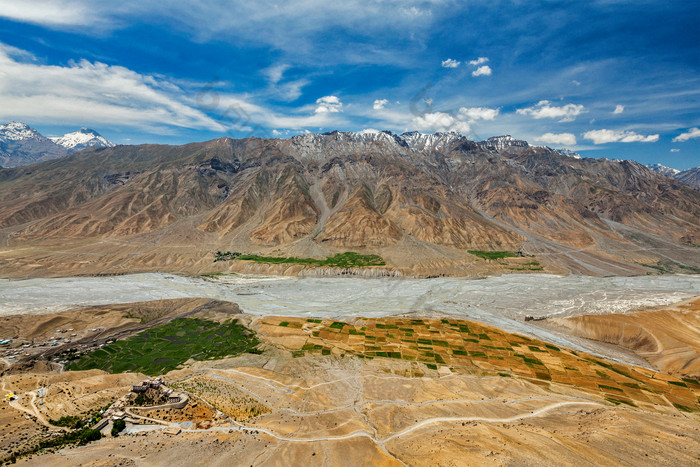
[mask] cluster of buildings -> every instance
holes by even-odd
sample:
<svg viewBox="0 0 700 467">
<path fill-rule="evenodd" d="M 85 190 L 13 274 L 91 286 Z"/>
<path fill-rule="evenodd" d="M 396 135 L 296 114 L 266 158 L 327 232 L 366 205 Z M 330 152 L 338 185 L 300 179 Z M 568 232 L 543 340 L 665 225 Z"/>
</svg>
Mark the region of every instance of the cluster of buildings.
<svg viewBox="0 0 700 467">
<path fill-rule="evenodd" d="M 140 424 L 144 421 L 129 411 L 129 407 L 133 407 L 133 402 L 134 394 L 144 394 L 150 390 L 158 391 L 166 397 L 167 402 L 163 404 L 146 407 L 139 407 L 140 410 L 173 409 L 182 409 L 189 403 L 189 395 L 175 391 L 163 384 L 161 377 L 144 379 L 140 384 L 133 385 L 131 391 L 123 396 L 109 407 L 104 414 L 104 418 L 93 428 L 100 430 L 106 427 L 110 421 L 122 419 L 131 424 Z M 173 435 L 179 434 L 179 428 L 176 433 L 166 433 Z"/>
<path fill-rule="evenodd" d="M 184 407 L 188 403 L 189 398 L 186 394 L 175 391 L 163 384 L 160 375 L 159 377 L 143 380 L 140 385 L 132 385 L 132 392 L 137 394 L 146 392 L 150 389 L 158 390 L 166 397 L 168 408 L 175 408 L 179 409 Z M 167 407 L 157 406 L 160 408 L 165 408 Z"/>
<path fill-rule="evenodd" d="M 66 329 L 55 329 L 53 335 L 43 340 L 36 340 L 0 338 L 0 357 L 5 358 L 7 363 L 11 364 L 10 360 L 16 359 L 22 357 L 39 355 L 46 351 L 50 348 L 73 343 L 75 346 L 74 340 L 79 337 L 74 328 L 68 328 Z M 87 351 L 102 347 L 103 345 L 96 346 L 91 346 L 87 344 L 80 344 L 71 349 L 73 356 L 79 356 Z M 65 359 L 65 355 L 59 354 L 55 354 L 54 361 Z M 87 330 L 92 333 L 100 331 L 102 327 Z"/>
</svg>

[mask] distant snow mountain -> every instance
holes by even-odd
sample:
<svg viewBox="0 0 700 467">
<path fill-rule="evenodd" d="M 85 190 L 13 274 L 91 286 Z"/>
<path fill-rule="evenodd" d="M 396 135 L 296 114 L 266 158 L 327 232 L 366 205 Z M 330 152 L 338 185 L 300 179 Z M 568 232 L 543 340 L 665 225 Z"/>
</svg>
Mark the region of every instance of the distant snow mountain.
<svg viewBox="0 0 700 467">
<path fill-rule="evenodd" d="M 55 143 L 68 149 L 74 151 L 92 147 L 113 147 L 116 145 L 105 138 L 94 130 L 86 128 L 82 128 L 75 132 L 65 134 L 60 137 L 49 137 Z"/>
<path fill-rule="evenodd" d="M 690 168 L 682 171 L 656 163 L 647 165 L 646 167 L 651 170 L 679 181 L 700 190 L 700 167 Z"/>
<path fill-rule="evenodd" d="M 0 125 L 0 167 L 11 167 L 27 165 L 43 161 L 59 158 L 86 148 L 103 147 L 115 147 L 114 143 L 106 139 L 93 130 L 85 128 L 72 133 L 68 133 L 60 137 L 48 138 L 42 135 L 35 129 L 22 122 L 12 122 Z"/>
<path fill-rule="evenodd" d="M 680 173 L 680 170 L 668 167 L 661 164 L 656 163 L 654 164 L 650 164 L 645 166 L 651 170 L 673 178 L 676 174 Z"/>
<path fill-rule="evenodd" d="M 9 167 L 26 165 L 41 161 L 62 157 L 68 154 L 68 150 L 45 137 L 36 130 L 23 123 L 17 122 L 11 122 L 0 126 L 0 166 Z"/>
<path fill-rule="evenodd" d="M 21 122 L 11 122 L 0 126 L 0 142 L 19 141 L 33 139 L 39 139 L 44 138 L 38 131 Z"/>
<path fill-rule="evenodd" d="M 696 188 L 696 189 L 700 189 L 700 165 L 698 167 L 687 169 L 678 173 L 674 177 L 675 179 L 681 182 Z"/>
</svg>

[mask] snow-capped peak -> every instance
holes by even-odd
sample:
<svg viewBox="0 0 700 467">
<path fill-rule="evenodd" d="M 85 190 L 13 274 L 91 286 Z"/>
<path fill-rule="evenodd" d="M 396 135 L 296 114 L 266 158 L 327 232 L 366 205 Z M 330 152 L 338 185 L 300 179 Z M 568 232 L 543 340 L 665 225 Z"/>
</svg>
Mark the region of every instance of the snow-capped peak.
<svg viewBox="0 0 700 467">
<path fill-rule="evenodd" d="M 34 129 L 23 123 L 14 121 L 6 124 L 0 125 L 0 141 L 19 141 L 41 137 L 40 133 Z"/>
<path fill-rule="evenodd" d="M 457 132 L 439 132 L 432 134 L 426 134 L 414 131 L 401 134 L 400 137 L 410 149 L 427 150 L 435 150 L 444 148 L 449 144 L 459 139 L 465 138 Z"/>
<path fill-rule="evenodd" d="M 646 166 L 648 169 L 666 176 L 672 177 L 681 171 L 673 168 L 672 168 L 656 163 L 654 164 L 650 164 Z"/>
<path fill-rule="evenodd" d="M 92 147 L 114 147 L 115 144 L 101 136 L 100 134 L 93 130 L 86 128 L 82 128 L 76 132 L 68 133 L 60 137 L 55 137 L 49 138 L 59 145 L 69 149 L 76 150 Z"/>
<path fill-rule="evenodd" d="M 504 135 L 500 136 L 495 136 L 488 139 L 477 144 L 487 149 L 493 149 L 491 150 L 501 151 L 507 148 L 512 147 L 528 147 L 529 145 L 526 141 L 514 139 L 511 135 Z"/>
</svg>

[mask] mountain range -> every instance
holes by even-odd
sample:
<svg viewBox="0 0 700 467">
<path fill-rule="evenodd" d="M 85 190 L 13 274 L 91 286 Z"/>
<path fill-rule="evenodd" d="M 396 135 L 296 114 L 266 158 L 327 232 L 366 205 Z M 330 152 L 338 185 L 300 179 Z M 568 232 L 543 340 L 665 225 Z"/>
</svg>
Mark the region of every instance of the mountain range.
<svg viewBox="0 0 700 467">
<path fill-rule="evenodd" d="M 86 148 L 95 147 L 111 147 L 116 146 L 95 131 L 86 128 L 58 137 L 47 138 L 26 124 L 18 122 L 11 122 L 0 126 L 0 167 L 11 167 L 27 165 L 43 161 L 59 158 Z"/>
<path fill-rule="evenodd" d="M 213 262 L 213 250 L 319 258 L 346 250 L 379 254 L 388 262 L 386 268 L 412 276 L 457 275 L 477 276 L 523 269 L 592 275 L 656 273 L 660 271 L 696 271 L 700 264 L 700 191 L 651 170 L 637 162 L 580 158 L 504 136 L 476 143 L 454 133 L 421 134 L 416 132 L 400 134 L 373 131 L 306 134 L 287 139 L 227 138 L 178 146 L 148 145 L 93 148 L 31 166 L 0 170 L 0 276 L 52 275 L 166 271 L 194 274 L 244 266 Z M 473 251 L 510 251 L 525 258 L 523 264 L 507 264 L 478 257 Z M 286 273 L 281 268 L 255 271 Z"/>
</svg>

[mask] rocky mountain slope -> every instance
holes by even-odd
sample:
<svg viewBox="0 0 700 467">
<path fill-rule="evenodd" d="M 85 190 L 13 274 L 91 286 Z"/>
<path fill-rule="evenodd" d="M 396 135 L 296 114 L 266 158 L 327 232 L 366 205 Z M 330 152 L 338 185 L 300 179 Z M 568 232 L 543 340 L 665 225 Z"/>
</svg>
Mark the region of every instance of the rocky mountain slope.
<svg viewBox="0 0 700 467">
<path fill-rule="evenodd" d="M 694 187 L 700 189 L 700 167 L 695 167 L 680 172 L 674 176 L 675 179 L 682 182 Z"/>
<path fill-rule="evenodd" d="M 0 170 L 0 239 L 7 248 L 0 255 L 0 275 L 120 272 L 140 270 L 211 271 L 213 249 L 317 257 L 348 250 L 381 254 L 389 267 L 414 275 L 474 275 L 503 272 L 488 261 L 469 254 L 469 250 L 507 250 L 537 256 L 547 271 L 592 274 L 642 274 L 659 270 L 690 270 L 700 266 L 700 192 L 630 161 L 580 159 L 504 136 L 477 143 L 453 133 L 395 135 L 389 132 L 367 131 L 356 133 L 307 134 L 287 139 L 222 139 L 179 146 L 146 145 L 91 149 L 32 167 Z"/>
<path fill-rule="evenodd" d="M 43 136 L 37 131 L 22 123 L 12 122 L 0 126 L 0 165 L 4 167 L 10 167 L 30 164 L 35 162 L 57 158 L 65 156 L 68 152 L 66 148 L 58 145 L 49 139 Z"/>
<path fill-rule="evenodd" d="M 78 131 L 66 134 L 60 137 L 50 138 L 45 137 L 36 130 L 23 123 L 11 122 L 0 126 L 0 166 L 11 167 L 27 165 L 43 161 L 59 158 L 89 147 L 112 147 L 116 146 L 93 130 L 84 128 Z"/>
</svg>

